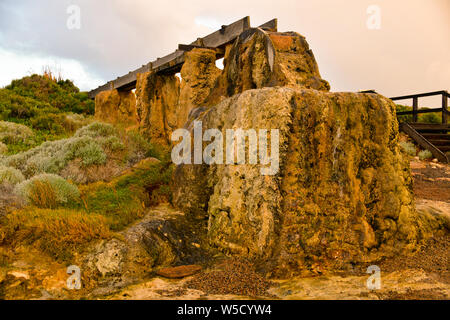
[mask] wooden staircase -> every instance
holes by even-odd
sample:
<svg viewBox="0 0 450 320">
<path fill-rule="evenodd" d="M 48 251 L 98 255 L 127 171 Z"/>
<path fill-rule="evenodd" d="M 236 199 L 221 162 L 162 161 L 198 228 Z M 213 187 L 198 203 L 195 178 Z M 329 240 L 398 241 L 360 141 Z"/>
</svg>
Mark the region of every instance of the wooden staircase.
<svg viewBox="0 0 450 320">
<path fill-rule="evenodd" d="M 412 115 L 414 121 L 408 122 L 400 123 L 400 129 L 407 134 L 423 148 L 429 150 L 435 158 L 444 163 L 449 163 L 450 141 L 450 124 L 447 123 L 447 118 L 450 113 L 448 110 L 448 98 L 450 98 L 450 94 L 446 91 L 441 91 L 431 92 L 390 98 L 395 101 L 398 100 L 413 99 L 413 111 L 397 112 L 397 115 Z M 442 96 L 442 107 L 433 109 L 419 109 L 418 103 L 418 99 L 422 97 L 428 97 L 431 96 Z M 442 115 L 442 123 L 438 124 L 422 123 L 418 123 L 418 115 L 424 113 L 429 113 L 431 112 L 440 112 Z"/>
<path fill-rule="evenodd" d="M 449 159 L 446 153 L 450 151 L 450 124 L 439 124 L 417 123 L 400 123 L 400 129 L 407 134 L 418 143 L 421 147 L 430 151 L 435 158 L 444 163 L 449 163 Z"/>
<path fill-rule="evenodd" d="M 411 126 L 431 143 L 444 153 L 450 151 L 450 124 L 426 124 L 416 123 Z"/>
</svg>

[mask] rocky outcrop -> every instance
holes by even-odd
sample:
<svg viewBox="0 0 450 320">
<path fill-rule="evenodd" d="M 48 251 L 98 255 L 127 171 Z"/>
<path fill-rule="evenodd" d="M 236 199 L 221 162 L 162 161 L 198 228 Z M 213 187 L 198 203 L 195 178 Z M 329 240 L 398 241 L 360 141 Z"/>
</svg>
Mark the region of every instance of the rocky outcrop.
<svg viewBox="0 0 450 320">
<path fill-rule="evenodd" d="M 96 99 L 96 117 L 107 122 L 127 122 L 131 117 L 154 143 L 166 146 L 170 145 L 170 138 L 173 131 L 184 126 L 192 110 L 198 107 L 209 108 L 224 99 L 249 89 L 279 86 L 294 86 L 329 91 L 329 84 L 321 78 L 314 56 L 303 36 L 292 32 L 281 33 L 264 31 L 258 28 L 245 31 L 233 44 L 226 46 L 223 71 L 215 66 L 216 50 L 197 48 L 185 53 L 185 61 L 180 73 L 182 82 L 174 75 L 162 74 L 151 72 L 137 75 L 135 104 L 133 94 L 114 90 L 100 93 Z"/>
<path fill-rule="evenodd" d="M 115 124 L 119 123 L 131 126 L 137 124 L 136 101 L 135 94 L 131 91 L 125 91 L 111 90 L 101 92 L 96 96 L 95 103 L 95 117 L 99 120 Z"/>
<path fill-rule="evenodd" d="M 439 225 L 431 214 L 415 214 L 409 168 L 398 147 L 398 126 L 393 102 L 377 94 L 331 93 L 329 83 L 321 78 L 315 58 L 304 37 L 294 32 L 270 32 L 255 28 L 244 31 L 233 44 L 225 46 L 224 71 L 215 68 L 216 51 L 207 49 L 195 49 L 185 54 L 185 62 L 181 72 L 182 82 L 174 75 L 150 73 L 137 75 L 136 110 L 140 128 L 147 133 L 154 144 L 171 145 L 171 133 L 184 126 L 195 137 L 196 125 L 202 126 L 203 131 L 213 129 L 200 143 L 200 159 L 206 154 L 210 160 L 227 154 L 227 130 L 249 130 L 244 141 L 246 156 L 238 165 L 236 161 L 208 164 L 191 156 L 176 168 L 173 180 L 173 203 L 185 213 L 189 225 L 209 224 L 205 235 L 209 249 L 262 262 L 265 269 L 279 276 L 297 275 L 302 269 L 314 270 L 341 269 L 360 262 L 369 262 L 402 249 L 413 249 Z M 265 134 L 271 146 L 265 146 L 261 133 Z M 192 151 L 199 147 L 194 141 L 189 141 Z M 173 251 L 167 249 L 158 253 L 163 256 Z M 250 145 L 258 147 L 250 152 Z M 252 138 L 258 143 L 250 144 Z M 267 151 L 264 158 L 261 150 Z"/>
<path fill-rule="evenodd" d="M 208 220 L 208 236 L 210 246 L 224 253 L 244 256 L 263 261 L 281 276 L 294 274 L 305 268 L 344 268 L 352 263 L 374 260 L 397 249 L 404 248 L 413 249 L 431 230 L 430 217 L 416 215 L 413 207 L 412 182 L 408 164 L 403 157 L 397 144 L 398 126 L 395 116 L 395 106 L 390 100 L 375 94 L 336 93 L 298 88 L 281 87 L 246 91 L 234 96 L 203 112 L 196 120 L 202 122 L 203 130 L 219 128 L 226 137 L 225 129 L 230 128 L 279 130 L 280 171 L 274 176 L 261 174 L 262 164 L 208 165 L 181 164 L 175 170 L 174 203 L 193 220 Z"/>
<path fill-rule="evenodd" d="M 181 84 L 180 92 L 179 111 L 177 112 L 178 122 L 178 127 L 182 128 L 188 119 L 188 116 L 191 110 L 200 106 L 204 103 L 205 99 L 210 95 L 211 91 L 215 84 L 217 79 L 221 75 L 221 70 L 216 67 L 216 52 L 213 50 L 196 48 L 191 51 L 185 53 L 185 63 L 184 63 L 180 73 L 182 79 Z"/>
<path fill-rule="evenodd" d="M 170 145 L 170 136 L 173 130 L 178 129 L 179 93 L 180 95 L 180 80 L 174 75 L 161 75 L 153 72 L 138 74 L 137 79 L 136 95 L 137 105 L 136 107 L 140 130 L 145 132 L 152 142 L 158 144 L 165 146 Z"/>
<path fill-rule="evenodd" d="M 304 37 L 297 33 L 291 32 L 266 32 L 258 28 L 248 30 L 240 35 L 231 47 L 227 47 L 224 62 L 224 69 L 209 97 L 204 105 L 213 106 L 225 98 L 246 90 L 266 87 L 285 86 L 292 86 L 310 88 L 318 90 L 329 91 L 330 87 L 327 81 L 321 78 L 315 58 Z"/>
<path fill-rule="evenodd" d="M 107 294 L 139 280 L 155 270 L 173 265 L 179 266 L 182 271 L 192 270 L 192 267 L 181 267 L 198 263 L 202 263 L 209 258 L 209 254 L 204 250 L 204 233 L 201 225 L 188 223 L 182 212 L 175 211 L 164 204 L 150 210 L 142 220 L 123 231 L 115 239 L 99 242 L 92 247 L 76 262 L 83 268 L 83 283 L 89 290 L 96 286 L 95 294 Z"/>
</svg>

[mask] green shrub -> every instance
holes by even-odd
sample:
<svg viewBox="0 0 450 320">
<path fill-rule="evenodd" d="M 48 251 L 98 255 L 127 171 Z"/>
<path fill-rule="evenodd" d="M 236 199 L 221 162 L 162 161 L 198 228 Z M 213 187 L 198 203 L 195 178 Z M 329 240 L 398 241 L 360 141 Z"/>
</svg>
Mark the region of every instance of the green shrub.
<svg viewBox="0 0 450 320">
<path fill-rule="evenodd" d="M 105 163 L 107 157 L 98 142 L 89 137 L 77 137 L 42 143 L 42 145 L 22 153 L 17 154 L 6 158 L 3 162 L 8 165 L 16 168 L 20 170 L 28 177 L 32 176 L 39 173 L 59 173 L 72 159 L 81 158 L 83 165 L 88 166 L 94 164 L 101 164 Z"/>
<path fill-rule="evenodd" d="M 442 123 L 441 115 L 438 113 L 428 113 L 424 114 L 421 114 L 419 117 L 418 121 L 422 123 L 436 123 L 434 124 Z"/>
<path fill-rule="evenodd" d="M 411 156 L 415 156 L 416 154 L 416 148 L 414 144 L 410 142 L 400 142 L 399 144 L 406 153 Z"/>
<path fill-rule="evenodd" d="M 9 144 L 20 142 L 25 142 L 29 139 L 33 137 L 33 131 L 29 128 L 27 126 L 11 122 L 4 121 L 0 121 L 0 141 Z"/>
<path fill-rule="evenodd" d="M 80 194 L 78 188 L 61 177 L 53 174 L 43 174 L 32 177 L 34 178 L 24 181 L 17 185 L 14 191 L 17 195 L 22 197 L 26 203 L 34 205 L 41 208 L 54 208 L 61 205 L 73 205 L 79 202 Z"/>
<path fill-rule="evenodd" d="M 48 173 L 59 174 L 67 165 L 71 161 L 75 159 L 81 159 L 82 166 L 101 165 L 107 161 L 107 155 L 103 148 L 110 148 L 115 149 L 119 148 L 119 140 L 110 134 L 117 134 L 117 131 L 111 125 L 98 123 L 94 123 L 78 130 L 72 138 L 63 139 L 55 141 L 44 142 L 42 145 L 21 153 L 10 156 L 0 161 L 5 165 L 14 167 L 22 171 L 24 175 L 28 178 L 40 173 Z"/>
<path fill-rule="evenodd" d="M 429 150 L 423 150 L 418 153 L 418 155 L 420 160 L 423 160 L 430 159 L 434 156 L 432 154 Z"/>
<path fill-rule="evenodd" d="M 151 157 L 163 160 L 164 156 L 168 155 L 171 153 L 161 147 L 156 146 L 151 143 L 149 138 L 147 138 L 137 131 L 132 131 L 126 132 L 126 143 L 128 151 L 127 159 L 130 165 L 134 165 L 143 159 Z"/>
<path fill-rule="evenodd" d="M 79 148 L 76 147 L 71 149 L 71 152 L 73 152 L 73 156 L 70 156 L 71 160 L 77 158 L 82 159 L 82 164 L 85 166 L 96 165 L 100 165 L 106 163 L 107 156 L 100 145 L 96 141 L 86 140 L 87 143 Z M 82 139 L 78 141 L 83 141 Z"/>
<path fill-rule="evenodd" d="M 5 89 L 20 96 L 33 99 L 38 101 L 41 103 L 45 103 L 62 112 L 73 112 L 78 113 L 93 114 L 95 109 L 94 102 L 88 97 L 87 93 L 80 93 L 78 88 L 69 80 L 65 80 L 57 82 L 47 77 L 34 74 L 34 75 L 17 80 L 12 81 Z"/>
<path fill-rule="evenodd" d="M 97 138 L 104 137 L 117 136 L 118 132 L 112 125 L 99 122 L 94 122 L 80 129 L 75 133 L 74 137 L 86 137 Z"/>
<path fill-rule="evenodd" d="M 105 138 L 101 138 L 99 141 L 103 148 L 107 149 L 109 151 L 113 152 L 123 150 L 126 148 L 124 144 L 122 143 L 118 137 L 114 136 L 112 136 Z"/>
<path fill-rule="evenodd" d="M 418 122 L 423 123 L 441 123 L 441 116 L 439 112 L 435 113 L 429 113 L 419 114 L 418 117 Z M 399 115 L 401 116 L 397 116 L 399 122 L 413 122 L 413 115 Z M 396 111 L 399 112 L 412 111 L 413 109 L 412 107 L 408 106 L 400 105 L 396 105 Z M 430 108 L 424 107 L 419 108 L 425 110 Z"/>
<path fill-rule="evenodd" d="M 90 185 L 80 186 L 80 190 L 83 204 L 86 210 L 89 214 L 93 213 L 102 215 L 108 218 L 111 230 L 118 231 L 144 215 L 148 206 L 154 205 L 163 200 L 170 200 L 170 191 L 168 187 L 172 171 L 172 166 L 168 163 L 162 162 L 152 159 L 147 159 L 142 161 L 137 165 L 120 176 L 115 178 L 109 182 L 100 182 Z"/>
<path fill-rule="evenodd" d="M 5 184 L 15 185 L 25 180 L 25 178 L 21 172 L 15 168 L 2 166 L 0 164 L 0 185 Z"/>
<path fill-rule="evenodd" d="M 6 154 L 8 152 L 8 148 L 4 143 L 0 141 L 0 155 Z"/>
</svg>

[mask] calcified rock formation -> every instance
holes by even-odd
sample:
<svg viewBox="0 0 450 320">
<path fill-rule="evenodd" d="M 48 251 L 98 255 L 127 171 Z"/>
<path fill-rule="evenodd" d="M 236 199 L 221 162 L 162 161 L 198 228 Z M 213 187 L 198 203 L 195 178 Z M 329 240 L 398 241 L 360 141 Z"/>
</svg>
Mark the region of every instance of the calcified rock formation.
<svg viewBox="0 0 450 320">
<path fill-rule="evenodd" d="M 224 71 L 219 78 L 214 89 L 203 105 L 209 106 L 214 105 L 222 99 L 250 89 L 279 86 L 298 86 L 328 91 L 330 88 L 328 82 L 321 78 L 315 58 L 304 37 L 295 32 L 265 32 L 259 29 L 250 29 L 240 35 L 233 45 L 227 46 L 224 61 Z"/>
<path fill-rule="evenodd" d="M 136 107 L 136 102 L 134 93 L 130 91 L 128 92 L 113 90 L 100 92 L 96 97 L 95 102 L 95 117 L 100 120 L 112 123 L 121 123 L 129 125 L 133 125 L 137 124 Z"/>
<path fill-rule="evenodd" d="M 414 210 L 409 168 L 397 145 L 398 131 L 394 103 L 378 94 L 344 93 L 329 93 L 329 83 L 321 78 L 314 56 L 304 38 L 296 33 L 265 32 L 260 29 L 250 29 L 241 34 L 236 41 L 225 49 L 224 70 L 220 72 L 215 66 L 215 50 L 195 49 L 187 54 L 186 61 L 181 71 L 182 79 L 181 86 L 177 77 L 152 73 L 139 75 L 136 89 L 137 116 L 141 128 L 149 133 L 153 142 L 169 145 L 171 132 L 183 126 L 193 131 L 193 121 L 201 121 L 204 129 L 219 129 L 225 137 L 226 129 L 279 129 L 280 167 L 276 175 L 268 176 L 261 175 L 261 164 L 228 165 L 185 164 L 177 166 L 173 181 L 173 204 L 185 212 L 187 218 L 194 223 L 204 223 L 209 248 L 230 255 L 245 256 L 264 263 L 266 270 L 278 276 L 290 276 L 306 269 L 317 270 L 344 268 L 354 263 L 372 261 L 400 249 L 412 249 L 439 224 L 430 217 L 417 215 Z"/>
<path fill-rule="evenodd" d="M 172 131 L 178 129 L 178 121 L 177 117 L 179 104 L 179 79 L 174 75 L 158 75 L 154 73 L 145 73 L 138 75 L 136 91 L 136 96 L 137 106 L 136 106 L 140 129 L 146 133 L 150 138 L 152 142 L 163 145 L 169 145 L 170 137 Z"/>
</svg>

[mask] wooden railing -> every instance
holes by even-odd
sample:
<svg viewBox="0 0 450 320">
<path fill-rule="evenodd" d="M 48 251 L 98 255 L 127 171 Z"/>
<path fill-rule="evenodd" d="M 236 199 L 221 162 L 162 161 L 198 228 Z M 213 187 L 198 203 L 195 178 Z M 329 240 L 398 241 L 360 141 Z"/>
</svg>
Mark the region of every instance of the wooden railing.
<svg viewBox="0 0 450 320">
<path fill-rule="evenodd" d="M 389 98 L 394 101 L 412 99 L 413 109 L 412 111 L 407 111 L 397 112 L 397 116 L 406 115 L 412 115 L 413 117 L 412 122 L 418 122 L 418 115 L 424 113 L 433 113 L 440 112 L 442 115 L 442 123 L 447 124 L 449 112 L 448 109 L 448 99 L 450 95 L 448 92 L 443 90 L 443 91 L 430 92 L 426 93 L 401 96 Z M 442 108 L 423 109 L 419 109 L 418 99 L 422 97 L 439 96 L 438 95 L 442 96 Z"/>
</svg>

